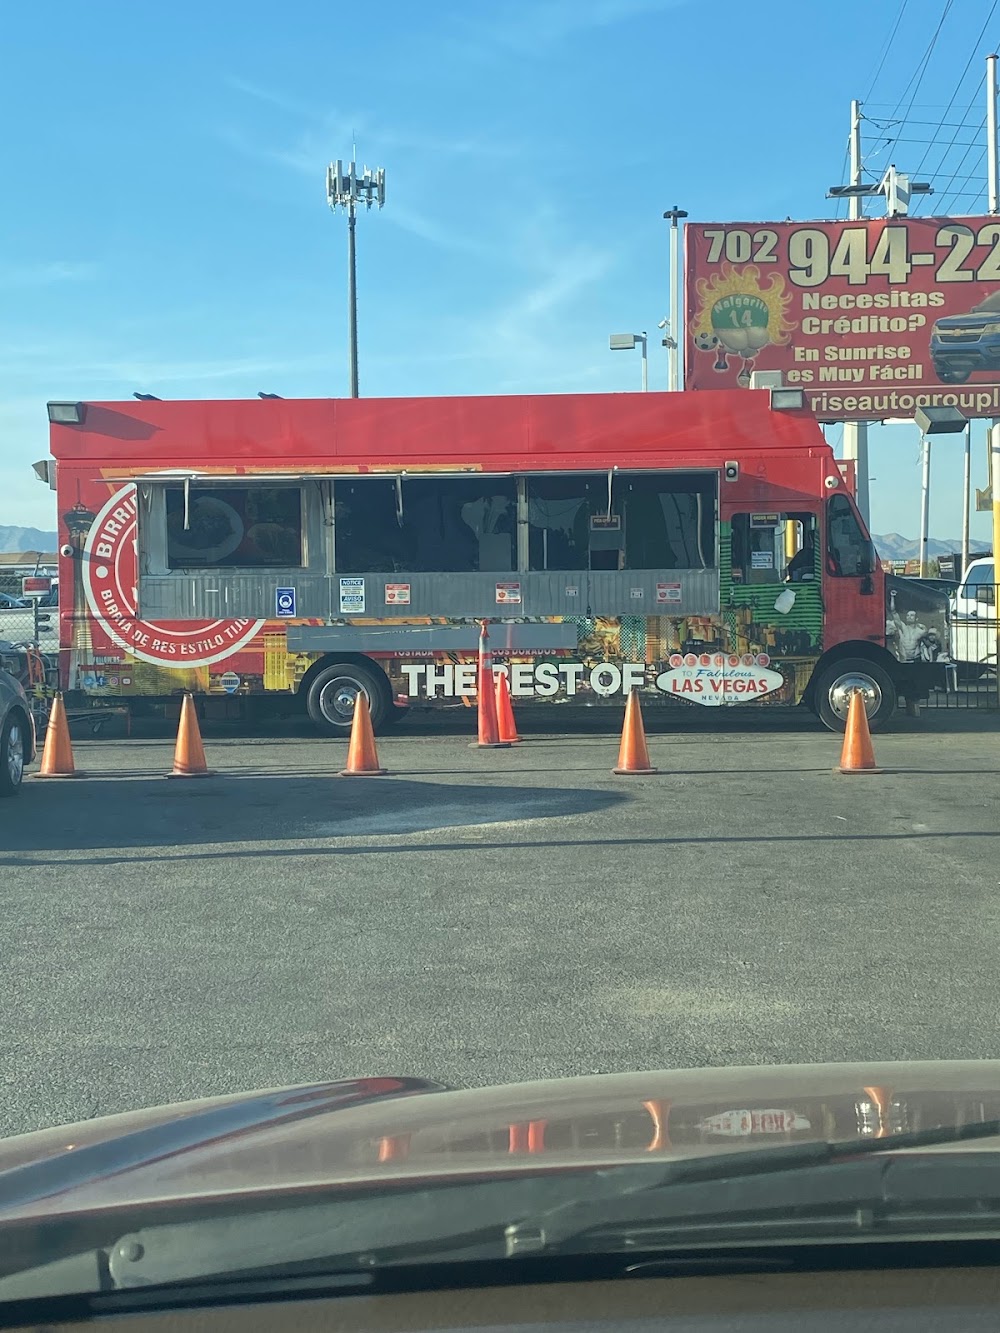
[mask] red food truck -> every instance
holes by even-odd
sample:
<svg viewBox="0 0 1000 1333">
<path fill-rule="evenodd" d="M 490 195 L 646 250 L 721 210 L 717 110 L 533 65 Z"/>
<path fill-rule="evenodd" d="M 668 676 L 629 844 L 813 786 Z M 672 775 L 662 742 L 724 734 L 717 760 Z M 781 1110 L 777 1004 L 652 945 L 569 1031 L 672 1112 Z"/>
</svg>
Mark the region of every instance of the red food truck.
<svg viewBox="0 0 1000 1333">
<path fill-rule="evenodd" d="M 366 692 L 377 727 L 414 705 L 463 707 L 474 703 L 479 622 L 486 619 L 497 664 L 507 669 L 515 702 L 617 704 L 634 688 L 646 705 L 725 707 L 807 703 L 831 729 L 843 727 L 850 691 L 862 689 L 872 726 L 884 724 L 898 701 L 923 695 L 948 653 L 947 599 L 925 587 L 883 572 L 854 501 L 849 477 L 809 413 L 772 407 L 768 390 L 715 392 L 359 400 L 152 401 L 48 404 L 59 511 L 61 683 L 72 704 L 164 703 L 189 689 L 210 708 L 298 698 L 320 728 L 336 735 L 349 727 L 358 690 Z"/>
</svg>

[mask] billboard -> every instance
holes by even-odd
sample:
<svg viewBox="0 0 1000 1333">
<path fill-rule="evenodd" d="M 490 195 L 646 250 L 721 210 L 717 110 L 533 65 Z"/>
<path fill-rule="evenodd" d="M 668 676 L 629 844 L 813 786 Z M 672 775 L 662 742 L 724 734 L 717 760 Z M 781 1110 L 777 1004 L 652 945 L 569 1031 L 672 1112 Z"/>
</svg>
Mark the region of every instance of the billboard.
<svg viewBox="0 0 1000 1333">
<path fill-rule="evenodd" d="M 785 385 L 803 387 L 808 407 L 823 421 L 870 420 L 910 416 L 918 405 L 955 406 L 969 417 L 1000 417 L 1000 218 L 902 218 L 831 222 L 688 224 L 685 230 L 686 275 L 684 363 L 686 389 L 749 387 L 752 371 L 779 371 Z"/>
</svg>

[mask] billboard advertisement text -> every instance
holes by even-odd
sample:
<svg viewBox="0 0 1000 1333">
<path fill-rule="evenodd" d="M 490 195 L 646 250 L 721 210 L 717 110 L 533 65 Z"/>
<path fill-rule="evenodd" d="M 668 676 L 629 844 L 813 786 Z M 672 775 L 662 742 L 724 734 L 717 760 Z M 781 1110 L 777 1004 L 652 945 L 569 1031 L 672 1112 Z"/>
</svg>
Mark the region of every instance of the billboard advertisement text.
<svg viewBox="0 0 1000 1333">
<path fill-rule="evenodd" d="M 911 416 L 919 406 L 956 406 L 969 417 L 1000 417 L 1000 220 L 983 218 L 905 218 L 834 222 L 689 224 L 686 229 L 686 288 L 685 389 L 749 387 L 752 371 L 780 371 L 785 385 L 806 390 L 806 405 L 822 420 L 870 420 Z"/>
</svg>

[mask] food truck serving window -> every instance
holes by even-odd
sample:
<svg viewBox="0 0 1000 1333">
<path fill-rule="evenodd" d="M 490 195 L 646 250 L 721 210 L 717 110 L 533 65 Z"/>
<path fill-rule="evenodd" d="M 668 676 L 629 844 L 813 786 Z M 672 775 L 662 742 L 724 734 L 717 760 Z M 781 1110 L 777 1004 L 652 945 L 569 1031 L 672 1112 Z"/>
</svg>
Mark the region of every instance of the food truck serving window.
<svg viewBox="0 0 1000 1333">
<path fill-rule="evenodd" d="M 230 486 L 215 488 L 191 485 L 186 494 L 183 485 L 165 487 L 167 543 L 167 564 L 170 569 L 291 567 L 303 565 L 302 490 L 296 486 Z"/>
<path fill-rule="evenodd" d="M 395 479 L 363 479 L 335 483 L 336 565 L 339 572 L 509 572 L 516 569 L 516 482 L 510 477 L 477 476 L 466 478 L 403 478 L 398 492 Z"/>
</svg>

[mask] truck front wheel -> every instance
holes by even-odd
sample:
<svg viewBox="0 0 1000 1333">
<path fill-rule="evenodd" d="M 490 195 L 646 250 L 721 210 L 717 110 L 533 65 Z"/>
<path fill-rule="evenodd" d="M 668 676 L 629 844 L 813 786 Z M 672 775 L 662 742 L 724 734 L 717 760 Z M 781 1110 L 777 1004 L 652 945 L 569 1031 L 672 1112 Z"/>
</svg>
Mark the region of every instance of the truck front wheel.
<svg viewBox="0 0 1000 1333">
<path fill-rule="evenodd" d="M 816 682 L 814 693 L 815 710 L 821 721 L 831 730 L 841 732 L 845 730 L 851 694 L 857 689 L 863 694 L 870 730 L 875 731 L 885 726 L 897 707 L 897 692 L 892 679 L 882 667 L 868 660 L 846 658 L 834 662 L 825 668 Z"/>
</svg>

